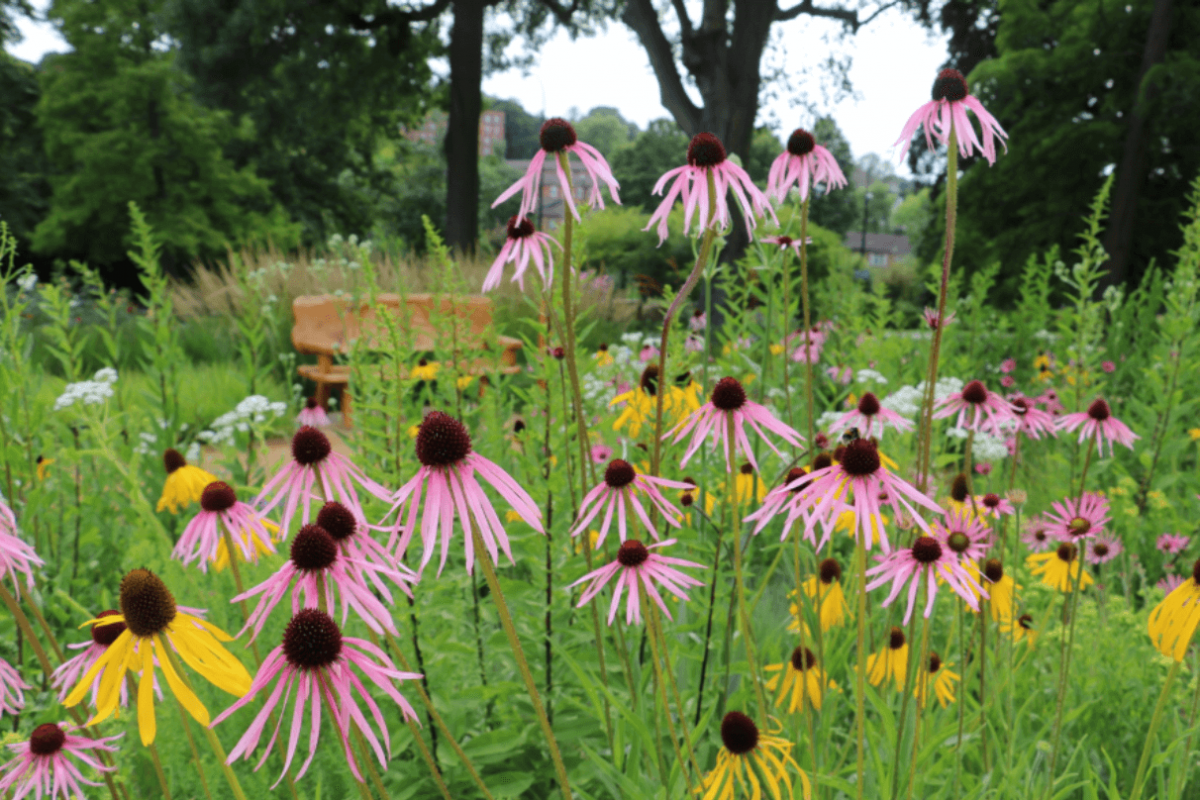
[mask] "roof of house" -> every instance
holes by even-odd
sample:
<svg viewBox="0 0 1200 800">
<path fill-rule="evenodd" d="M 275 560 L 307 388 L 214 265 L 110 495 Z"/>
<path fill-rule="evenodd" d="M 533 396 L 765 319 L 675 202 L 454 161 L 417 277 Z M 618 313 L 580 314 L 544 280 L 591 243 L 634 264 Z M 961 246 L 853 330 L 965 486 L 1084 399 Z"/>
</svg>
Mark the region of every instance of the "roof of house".
<svg viewBox="0 0 1200 800">
<path fill-rule="evenodd" d="M 907 235 L 867 233 L 865 248 L 868 253 L 880 253 L 901 256 L 908 255 L 913 250 Z M 859 253 L 863 248 L 862 231 L 850 231 L 845 234 L 844 244 L 847 248 Z"/>
</svg>

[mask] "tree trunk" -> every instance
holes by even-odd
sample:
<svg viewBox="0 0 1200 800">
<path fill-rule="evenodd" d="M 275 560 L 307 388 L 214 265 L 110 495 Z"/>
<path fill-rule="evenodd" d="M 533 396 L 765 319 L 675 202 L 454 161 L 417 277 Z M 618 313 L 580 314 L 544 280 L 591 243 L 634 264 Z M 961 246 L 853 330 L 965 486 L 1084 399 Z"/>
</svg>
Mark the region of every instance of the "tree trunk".
<svg viewBox="0 0 1200 800">
<path fill-rule="evenodd" d="M 448 167 L 445 239 L 449 247 L 471 253 L 475 248 L 478 232 L 478 213 L 480 184 L 478 164 L 479 140 L 479 122 L 482 106 L 481 88 L 483 68 L 484 15 L 486 0 L 453 0 L 453 23 L 448 51 L 450 70 L 450 105 L 445 147 Z"/>
<path fill-rule="evenodd" d="M 1129 120 L 1112 196 L 1111 214 L 1103 243 L 1109 258 L 1105 285 L 1121 285 L 1131 277 L 1129 272 L 1138 199 L 1145 179 L 1147 157 L 1145 129 L 1147 101 L 1156 93 L 1156 87 L 1147 83 L 1146 78 L 1151 69 L 1164 59 L 1170 33 L 1171 0 L 1155 0 L 1147 37 L 1137 90 Z"/>
</svg>

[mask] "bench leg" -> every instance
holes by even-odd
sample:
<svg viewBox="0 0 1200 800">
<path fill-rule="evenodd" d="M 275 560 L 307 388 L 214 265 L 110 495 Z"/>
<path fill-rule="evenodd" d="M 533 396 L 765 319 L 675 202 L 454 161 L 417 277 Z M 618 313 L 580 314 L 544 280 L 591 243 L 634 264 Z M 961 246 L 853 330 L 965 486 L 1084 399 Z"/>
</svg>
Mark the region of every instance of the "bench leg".
<svg viewBox="0 0 1200 800">
<path fill-rule="evenodd" d="M 352 399 L 347 387 L 343 387 L 340 392 L 341 402 L 341 408 L 344 426 L 347 428 L 352 428 L 351 417 L 351 403 Z"/>
<path fill-rule="evenodd" d="M 330 385 L 321 381 L 317 381 L 317 385 L 315 397 L 316 401 L 322 408 L 326 408 L 330 395 Z"/>
</svg>

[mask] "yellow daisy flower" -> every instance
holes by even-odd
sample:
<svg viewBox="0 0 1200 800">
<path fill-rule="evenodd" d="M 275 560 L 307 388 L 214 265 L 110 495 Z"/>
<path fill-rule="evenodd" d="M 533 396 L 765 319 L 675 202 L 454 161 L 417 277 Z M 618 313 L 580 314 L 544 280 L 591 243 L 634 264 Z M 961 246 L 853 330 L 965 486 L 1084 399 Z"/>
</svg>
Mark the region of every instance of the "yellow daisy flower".
<svg viewBox="0 0 1200 800">
<path fill-rule="evenodd" d="M 1196 441 L 1200 440 L 1200 428 L 1191 428 L 1187 432 L 1192 441 Z"/>
<path fill-rule="evenodd" d="M 1021 588 L 1010 575 L 1005 574 L 1002 564 L 999 559 L 993 559 L 986 560 L 984 567 L 984 576 L 991 582 L 986 585 L 989 596 L 989 607 L 992 620 L 1004 625 L 1008 623 L 1015 607 L 1015 591 Z"/>
<path fill-rule="evenodd" d="M 183 456 L 176 449 L 167 449 L 163 456 L 164 467 L 167 473 L 162 494 L 155 509 L 160 512 L 166 509 L 173 515 L 193 503 L 198 503 L 205 488 L 211 483 L 216 482 L 218 478 L 205 470 L 188 464 Z"/>
<path fill-rule="evenodd" d="M 811 800 L 811 784 L 808 777 L 791 756 L 792 743 L 778 736 L 762 732 L 750 718 L 741 712 L 733 711 L 726 714 L 721 723 L 721 735 L 723 746 L 719 751 L 714 769 L 705 775 L 696 791 L 705 800 L 733 800 L 739 794 L 759 800 L 763 797 L 764 784 L 769 795 L 776 800 L 792 796 L 792 782 L 789 772 L 789 767 L 800 775 L 804 800 Z M 780 789 L 781 784 L 786 787 L 786 796 Z"/>
<path fill-rule="evenodd" d="M 820 623 L 823 633 L 834 627 L 845 625 L 850 610 L 845 598 L 841 584 L 842 572 L 840 565 L 834 558 L 822 560 L 818 569 L 818 576 L 810 576 L 803 584 L 804 593 L 809 597 L 816 598 L 820 593 Z"/>
<path fill-rule="evenodd" d="M 930 651 L 927 668 L 920 670 L 921 680 L 926 681 L 923 693 L 920 684 L 914 689 L 914 695 L 922 704 L 922 708 L 926 707 L 931 691 L 936 697 L 941 708 L 945 708 L 951 703 L 955 702 L 955 682 L 960 681 L 962 677 L 948 668 L 954 665 L 948 662 L 943 664 L 937 653 Z"/>
<path fill-rule="evenodd" d="M 769 350 L 771 355 L 778 356 L 782 354 L 785 350 L 784 345 L 777 343 L 769 345 Z"/>
<path fill-rule="evenodd" d="M 1156 650 L 1178 662 L 1183 660 L 1200 620 L 1200 559 L 1193 566 L 1192 575 L 1164 598 L 1152 611 L 1148 620 L 1148 632 Z"/>
<path fill-rule="evenodd" d="M 628 423 L 630 427 L 629 436 L 635 439 L 639 435 L 642 425 L 652 422 L 657 412 L 657 393 L 660 384 L 657 365 L 651 364 L 644 369 L 637 387 L 610 400 L 609 407 L 622 402 L 626 403 L 622 413 L 614 423 L 613 429 L 618 431 Z M 679 424 L 702 405 L 701 386 L 686 375 L 680 377 L 689 382 L 683 387 L 673 383 L 667 386 L 664 398 L 664 422 L 674 426 Z"/>
<path fill-rule="evenodd" d="M 213 562 L 214 569 L 219 572 L 227 568 L 229 564 L 229 553 L 223 536 L 218 542 L 216 556 Z M 261 538 L 246 532 L 240 532 L 234 535 L 253 544 L 257 556 L 263 556 L 271 553 Z M 261 524 L 267 529 L 272 541 L 278 541 L 279 526 L 274 523 L 262 517 Z M 239 549 L 237 555 L 239 561 L 246 562 Z"/>
<path fill-rule="evenodd" d="M 597 541 L 599 540 L 600 533 L 596 530 L 589 530 L 588 537 L 588 542 L 590 549 L 595 550 Z M 575 555 L 584 555 L 584 546 L 582 538 L 577 538 L 575 542 Z"/>
<path fill-rule="evenodd" d="M 907 672 L 908 647 L 903 629 L 897 627 L 893 627 L 883 648 L 878 652 L 867 656 L 866 665 L 869 683 L 873 686 L 879 686 L 890 677 L 895 681 L 897 690 L 902 691 Z"/>
<path fill-rule="evenodd" d="M 1078 547 L 1069 543 L 1062 543 L 1056 550 L 1045 553 L 1038 553 L 1028 556 L 1026 564 L 1034 576 L 1041 576 L 1042 583 L 1064 593 L 1071 591 L 1072 587 L 1082 589 L 1094 582 L 1088 571 L 1082 569 L 1082 564 L 1078 557 Z"/>
<path fill-rule="evenodd" d="M 1045 371 L 1051 369 L 1051 359 L 1043 352 L 1034 358 L 1033 363 L 1033 367 L 1036 369 Z"/>
<path fill-rule="evenodd" d="M 855 511 L 844 511 L 839 515 L 835 524 L 835 531 L 845 532 L 849 536 L 853 538 L 856 534 L 857 529 Z M 879 544 L 881 533 L 889 523 L 889 516 L 882 515 L 871 515 L 872 544 Z"/>
<path fill-rule="evenodd" d="M 805 647 L 796 647 L 788 662 L 765 666 L 765 671 L 779 673 L 766 682 L 765 688 L 773 692 L 779 687 L 779 695 L 774 706 L 778 707 L 783 704 L 785 698 L 789 698 L 788 711 L 792 713 L 803 711 L 805 701 L 818 711 L 821 711 L 823 687 L 825 691 L 838 689 L 837 684 L 829 679 L 823 669 L 816 665 L 816 658 L 810 649 Z"/>
<path fill-rule="evenodd" d="M 433 381 L 437 376 L 441 366 L 438 362 L 431 362 L 422 358 L 410 369 L 409 378 L 411 380 Z"/>
<path fill-rule="evenodd" d="M 628 424 L 629 428 L 628 435 L 632 438 L 638 438 L 642 427 L 656 412 L 656 400 L 653 394 L 648 393 L 639 386 L 632 390 L 614 397 L 609 403 L 610 407 L 621 402 L 625 402 L 625 407 L 613 424 L 613 431 L 619 431 Z"/>
<path fill-rule="evenodd" d="M 1027 641 L 1029 648 L 1034 646 L 1040 632 L 1032 627 L 1033 617 L 1028 614 L 1022 614 L 1017 619 L 1015 625 L 1011 622 L 1002 622 L 1000 626 L 1001 632 L 1012 636 L 1014 643 Z"/>
<path fill-rule="evenodd" d="M 49 459 L 40 454 L 36 461 L 36 471 L 38 482 L 45 481 L 47 476 L 49 466 L 55 463 L 55 459 Z"/>
<path fill-rule="evenodd" d="M 251 678 L 244 666 L 219 643 L 233 640 L 229 635 L 202 619 L 179 611 L 172 594 L 157 576 L 144 568 L 130 571 L 122 580 L 120 590 L 120 613 L 90 620 L 85 625 L 99 626 L 124 623 L 126 628 L 95 662 L 63 702 L 68 707 L 78 704 L 90 691 L 97 675 L 103 670 L 96 697 L 96 712 L 86 725 L 98 724 L 118 709 L 121 687 L 127 671 L 139 675 L 137 706 L 139 730 L 144 745 L 153 744 L 156 733 L 154 702 L 154 669 L 157 662 L 171 691 L 197 722 L 206 727 L 211 723 L 208 711 L 175 668 L 175 656 L 219 688 L 239 698 L 250 690 Z"/>
<path fill-rule="evenodd" d="M 740 508 L 747 508 L 752 505 L 760 505 L 770 489 L 749 463 L 743 463 L 735 477 L 735 486 L 736 498 Z M 717 485 L 715 492 L 705 492 L 705 510 L 707 514 L 711 515 L 718 502 L 725 502 L 724 494 L 726 483 L 722 482 Z"/>
<path fill-rule="evenodd" d="M 464 390 L 469 387 L 474 380 L 475 376 L 467 374 L 469 375 L 462 375 L 456 379 L 456 386 L 459 391 Z"/>
<path fill-rule="evenodd" d="M 597 351 L 593 356 L 599 367 L 606 367 L 615 363 L 615 359 L 608 350 L 608 345 L 602 343 L 599 347 Z"/>
</svg>

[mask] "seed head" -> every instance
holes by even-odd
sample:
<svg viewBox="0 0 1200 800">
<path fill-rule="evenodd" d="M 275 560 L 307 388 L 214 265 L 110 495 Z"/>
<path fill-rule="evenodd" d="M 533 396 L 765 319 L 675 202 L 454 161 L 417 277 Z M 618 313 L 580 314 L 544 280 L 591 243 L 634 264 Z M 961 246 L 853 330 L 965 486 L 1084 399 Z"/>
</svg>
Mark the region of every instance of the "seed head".
<svg viewBox="0 0 1200 800">
<path fill-rule="evenodd" d="M 791 663 L 794 670 L 803 672 L 814 666 L 816 659 L 811 650 L 806 647 L 796 647 L 791 655 Z"/>
<path fill-rule="evenodd" d="M 1097 398 L 1088 406 L 1087 413 L 1089 417 L 1099 422 L 1103 422 L 1111 417 L 1111 410 L 1107 402 L 1101 398 Z"/>
<path fill-rule="evenodd" d="M 831 454 L 823 452 L 818 454 L 813 458 L 812 471 L 815 472 L 821 469 L 827 468 L 833 465 L 833 459 Z"/>
<path fill-rule="evenodd" d="M 1073 561 L 1077 554 L 1077 549 L 1075 545 L 1067 543 L 1064 543 L 1059 545 L 1056 552 L 1059 559 L 1069 563 Z"/>
<path fill-rule="evenodd" d="M 711 402 L 717 409 L 728 412 L 736 411 L 744 406 L 747 401 L 747 395 L 741 383 L 732 377 L 723 377 L 713 388 L 710 398 Z"/>
<path fill-rule="evenodd" d="M 35 728 L 29 739 L 29 751 L 38 756 L 51 756 L 60 751 L 65 744 L 66 736 L 65 732 L 55 723 L 44 723 Z M 50 782 L 47 774 L 46 783 Z"/>
<path fill-rule="evenodd" d="M 556 153 L 577 142 L 576 132 L 571 124 L 564 119 L 555 117 L 546 121 L 540 129 L 539 138 L 542 149 L 548 152 Z"/>
<path fill-rule="evenodd" d="M 954 479 L 951 485 L 950 494 L 951 498 L 957 502 L 962 503 L 966 501 L 970 494 L 970 488 L 967 476 L 960 472 Z"/>
<path fill-rule="evenodd" d="M 1004 575 L 1002 563 L 999 559 L 992 558 L 986 561 L 984 567 L 984 574 L 992 583 L 997 583 L 1003 579 Z"/>
<path fill-rule="evenodd" d="M 905 635 L 902 629 L 895 626 L 891 628 L 888 645 L 890 649 L 897 650 L 904 646 L 906 642 Z"/>
<path fill-rule="evenodd" d="M 316 518 L 316 525 L 324 530 L 337 542 L 347 539 L 357 531 L 357 520 L 349 509 L 335 501 L 328 501 L 319 511 Z"/>
<path fill-rule="evenodd" d="M 996 493 L 987 493 L 982 499 L 982 504 L 989 509 L 995 509 L 999 507 L 1001 499 Z"/>
<path fill-rule="evenodd" d="M 696 135 L 691 139 L 687 153 L 687 161 L 690 166 L 705 168 L 718 166 L 726 160 L 726 151 L 720 140 L 713 134 L 705 132 Z"/>
<path fill-rule="evenodd" d="M 222 512 L 236 505 L 237 499 L 234 489 L 226 483 L 220 481 L 216 481 L 208 484 L 202 492 L 200 500 L 201 508 L 207 512 Z"/>
<path fill-rule="evenodd" d="M 961 395 L 962 399 L 967 402 L 976 405 L 987 402 L 988 393 L 986 388 L 982 382 L 977 380 L 972 380 L 964 386 Z"/>
<path fill-rule="evenodd" d="M 638 540 L 634 539 L 629 539 L 622 543 L 618 550 L 617 559 L 622 566 L 629 568 L 637 567 L 643 563 L 649 558 L 649 554 L 648 550 L 644 544 Z"/>
<path fill-rule="evenodd" d="M 533 223 L 526 217 L 518 215 L 513 215 L 509 220 L 507 224 L 506 231 L 508 239 L 522 239 L 533 235 L 535 231 Z"/>
<path fill-rule="evenodd" d="M 939 73 L 932 87 L 932 100 L 943 100 L 955 102 L 964 100 L 969 94 L 968 85 L 962 73 L 955 69 L 943 69 Z"/>
<path fill-rule="evenodd" d="M 118 622 L 99 626 L 94 625 L 91 629 L 91 635 L 93 642 L 101 646 L 106 647 L 110 646 L 127 628 L 126 624 L 122 622 Z M 100 612 L 96 617 L 100 619 L 107 617 L 118 615 L 119 611 L 110 609 Z"/>
<path fill-rule="evenodd" d="M 606 469 L 604 479 L 606 484 L 610 487 L 616 489 L 622 488 L 633 482 L 637 474 L 635 468 L 627 461 L 620 459 L 615 459 L 611 461 Z"/>
<path fill-rule="evenodd" d="M 453 465 L 461 461 L 469 455 L 472 449 L 471 438 L 464 425 L 459 421 L 440 411 L 434 411 L 425 416 L 416 439 L 416 455 L 422 464 L 429 467 L 441 467 Z"/>
<path fill-rule="evenodd" d="M 930 674 L 936 673 L 941 667 L 942 662 L 939 656 L 936 652 L 931 651 L 929 655 L 929 663 L 928 670 Z"/>
<path fill-rule="evenodd" d="M 159 577 L 145 569 L 135 569 L 125 575 L 120 584 L 119 605 L 127 626 L 131 633 L 140 637 L 148 637 L 161 632 L 176 618 L 176 607 L 174 597 Z"/>
<path fill-rule="evenodd" d="M 963 531 L 954 531 L 947 537 L 947 544 L 953 552 L 960 554 L 965 552 L 971 545 L 970 539 Z"/>
<path fill-rule="evenodd" d="M 726 750 L 735 755 L 743 755 L 755 749 L 758 743 L 759 733 L 757 726 L 748 716 L 741 712 L 731 711 L 726 714 L 721 723 L 721 737 Z"/>
<path fill-rule="evenodd" d="M 646 394 L 652 396 L 656 396 L 659 378 L 659 366 L 651 364 L 644 369 L 639 380 L 639 385 Z"/>
<path fill-rule="evenodd" d="M 842 569 L 837 561 L 832 558 L 827 558 L 820 563 L 819 568 L 819 575 L 821 582 L 827 585 L 831 584 L 835 581 L 840 581 L 842 577 Z"/>
<path fill-rule="evenodd" d="M 308 572 L 320 572 L 330 567 L 336 561 L 338 550 L 337 543 L 326 530 L 318 525 L 309 524 L 302 527 L 293 539 L 290 551 L 290 557 L 296 568 Z"/>
<path fill-rule="evenodd" d="M 307 425 L 300 428 L 293 437 L 292 446 L 292 453 L 295 461 L 304 466 L 309 466 L 322 461 L 330 454 L 332 448 L 329 440 L 324 433 L 313 427 Z"/>
<path fill-rule="evenodd" d="M 860 477 L 871 475 L 880 469 L 881 463 L 876 444 L 873 440 L 863 439 L 857 439 L 846 445 L 840 459 L 842 469 L 851 476 Z"/>
<path fill-rule="evenodd" d="M 815 140 L 812 134 L 802 128 L 797 128 L 790 134 L 787 144 L 787 149 L 790 154 L 796 156 L 802 156 L 812 152 L 815 147 Z"/>
<path fill-rule="evenodd" d="M 927 536 L 922 536 L 917 538 L 911 548 L 911 552 L 914 558 L 919 562 L 923 564 L 929 564 L 938 561 L 941 557 L 943 552 L 940 543 L 934 538 Z"/>
<path fill-rule="evenodd" d="M 186 459 L 176 450 L 172 448 L 168 448 L 163 455 L 163 461 L 165 470 L 168 475 L 187 465 Z"/>
<path fill-rule="evenodd" d="M 339 627 L 329 615 L 317 609 L 307 608 L 295 614 L 285 629 L 282 642 L 283 652 L 288 662 L 293 666 L 306 671 L 326 667 L 336 661 L 340 655 L 342 646 L 342 636 Z"/>
<path fill-rule="evenodd" d="M 881 409 L 881 405 L 876 395 L 870 392 L 865 392 L 859 401 L 858 406 L 858 411 L 862 414 L 869 417 L 873 416 L 879 413 Z"/>
</svg>

